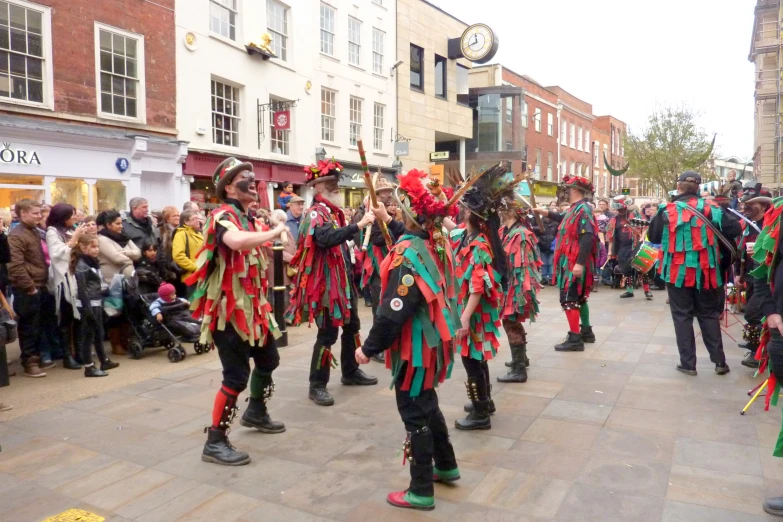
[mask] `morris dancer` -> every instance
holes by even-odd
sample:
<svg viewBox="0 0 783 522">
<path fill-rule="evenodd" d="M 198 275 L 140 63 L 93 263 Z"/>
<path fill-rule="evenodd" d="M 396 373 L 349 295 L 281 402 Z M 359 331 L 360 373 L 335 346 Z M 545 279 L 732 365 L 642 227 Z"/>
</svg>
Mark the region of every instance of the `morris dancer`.
<svg viewBox="0 0 783 522">
<path fill-rule="evenodd" d="M 451 482 L 459 479 L 460 475 L 445 419 L 439 407 L 436 387 L 450 376 L 455 354 L 452 340 L 459 325 L 455 291 L 455 276 L 452 256 L 442 235 L 441 222 L 449 213 L 444 201 L 434 196 L 423 184 L 426 174 L 415 169 L 400 177 L 399 197 L 403 211 L 405 231 L 396 246 L 381 264 L 382 299 L 366 343 L 354 353 L 358 363 L 367 364 L 372 356 L 389 349 L 386 364 L 391 370 L 398 411 L 408 433 L 403 448 L 405 457 L 410 463 L 411 484 L 408 490 L 390 493 L 386 501 L 397 507 L 430 510 L 435 508 L 433 482 Z M 378 219 L 387 219 L 386 210 L 380 207 L 374 210 Z"/>
<path fill-rule="evenodd" d="M 513 382 L 524 383 L 527 379 L 526 367 L 530 365 L 526 353 L 526 334 L 523 324 L 525 320 L 534 321 L 539 309 L 536 294 L 541 288 L 541 279 L 540 268 L 542 264 L 536 246 L 538 241 L 536 235 L 525 225 L 527 209 L 518 204 L 517 200 L 506 201 L 507 210 L 501 212 L 504 222 L 500 232 L 505 252 L 508 257 L 509 279 L 502 312 L 502 324 L 508 338 L 512 358 L 511 362 L 505 364 L 511 368 L 507 375 L 498 377 L 498 382 Z"/>
<path fill-rule="evenodd" d="M 280 335 L 267 299 L 267 261 L 262 245 L 278 237 L 286 228 L 284 223 L 267 232 L 256 231 L 254 221 L 247 216 L 248 207 L 258 199 L 252 165 L 229 157 L 219 165 L 213 177 L 217 195 L 224 203 L 212 212 L 205 225 L 205 241 L 196 261 L 197 269 L 185 282 L 189 285 L 198 284 L 192 298 L 193 317 L 202 319 L 201 344 L 215 343 L 223 368 L 223 381 L 214 403 L 212 422 L 202 454 L 203 461 L 232 466 L 248 464 L 251 460 L 247 453 L 235 449 L 228 441 L 228 431 L 237 411 L 237 397 L 245 389 L 250 378 L 249 405 L 240 422 L 244 426 L 255 428 L 264 433 L 279 433 L 285 431 L 285 424 L 271 420 L 266 405 L 275 390 L 271 372 L 279 365 L 279 357 L 274 338 Z M 251 374 L 249 362 L 251 356 L 255 363 Z"/>
<path fill-rule="evenodd" d="M 564 342 L 555 346 L 556 351 L 584 351 L 584 343 L 595 343 L 595 336 L 590 325 L 588 300 L 594 281 L 594 275 L 598 252 L 598 243 L 596 239 L 597 224 L 588 202 L 588 197 L 594 190 L 593 186 L 587 178 L 580 176 L 564 176 L 561 186 L 567 191 L 566 197 L 571 205 L 563 215 L 543 209 L 533 209 L 536 213 L 546 216 L 559 223 L 554 264 L 556 271 L 556 281 L 560 291 L 560 303 L 566 315 L 569 325 L 568 335 Z"/>
<path fill-rule="evenodd" d="M 338 185 L 343 166 L 333 161 L 319 161 L 318 166 L 305 167 L 307 184 L 315 190 L 314 203 L 303 216 L 296 253 L 290 264 L 299 270 L 295 277 L 290 306 L 285 318 L 296 326 L 301 323 L 303 310 L 308 312 L 309 324 L 316 323 L 318 331 L 311 361 L 308 397 L 318 405 L 329 406 L 335 403 L 327 388 L 332 364 L 336 366 L 331 350 L 342 326 L 341 349 L 342 385 L 377 385 L 377 378 L 369 376 L 358 367 L 353 354 L 359 344 L 360 321 L 358 314 L 358 295 L 353 282 L 350 252 L 346 244 L 361 229 L 374 222 L 375 216 L 369 212 L 356 224 L 347 224 L 341 208 L 342 198 Z"/>
<path fill-rule="evenodd" d="M 609 246 L 609 257 L 617 260 L 622 273 L 626 280 L 626 292 L 620 295 L 620 298 L 633 298 L 636 279 L 639 275 L 638 271 L 634 269 L 631 263 L 633 261 L 635 252 L 640 243 L 629 221 L 629 206 L 633 203 L 632 199 L 621 194 L 612 198 L 611 208 L 616 211 L 616 215 L 611 219 L 607 228 L 607 242 Z M 643 290 L 647 300 L 653 300 L 653 295 L 650 290 L 649 279 L 646 274 L 642 274 Z"/>
</svg>

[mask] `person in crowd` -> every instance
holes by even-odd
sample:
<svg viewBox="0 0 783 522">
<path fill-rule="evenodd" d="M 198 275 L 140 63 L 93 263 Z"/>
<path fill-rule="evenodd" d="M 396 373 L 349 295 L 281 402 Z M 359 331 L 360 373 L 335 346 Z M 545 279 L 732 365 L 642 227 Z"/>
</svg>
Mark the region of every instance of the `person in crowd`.
<svg viewBox="0 0 783 522">
<path fill-rule="evenodd" d="M 166 271 L 166 275 L 165 280 L 173 284 L 184 293 L 184 286 L 180 281 L 180 277 L 182 272 L 179 266 L 173 259 L 173 238 L 175 233 L 180 225 L 180 213 L 176 206 L 165 206 L 161 212 L 161 220 L 159 221 L 160 237 L 160 247 L 159 254 L 161 257 L 162 265 Z"/>
<path fill-rule="evenodd" d="M 141 257 L 135 264 L 136 269 L 135 271 L 139 286 L 139 292 L 143 294 L 148 294 L 155 293 L 164 281 L 164 272 L 158 254 L 158 245 L 146 240 L 140 247 L 142 253 Z"/>
<path fill-rule="evenodd" d="M 201 224 L 198 212 L 190 210 L 182 212 L 181 221 L 182 225 L 175 231 L 172 243 L 172 259 L 176 263 L 180 270 L 182 284 L 185 289 L 185 297 L 189 298 L 194 290 L 193 286 L 187 287 L 184 282 L 196 269 L 196 261 L 204 241 L 201 231 Z"/>
<path fill-rule="evenodd" d="M 369 286 L 361 287 L 361 275 L 354 281 L 360 293 L 364 300 L 365 307 L 372 307 L 372 301 L 371 290 Z M 358 224 L 365 215 L 367 207 L 369 209 L 369 196 L 365 196 L 363 203 L 357 210 L 349 222 L 352 224 Z M 363 244 L 363 233 L 361 229 L 359 228 L 356 234 L 354 234 L 353 241 L 355 245 L 359 245 L 360 250 Z M 364 258 L 362 256 L 362 263 L 364 262 Z"/>
<path fill-rule="evenodd" d="M 75 208 L 75 210 L 74 217 L 75 221 L 74 225 L 77 226 L 83 222 L 86 216 L 86 215 L 85 211 L 80 208 Z"/>
<path fill-rule="evenodd" d="M 41 204 L 41 220 L 38 227 L 45 230 L 45 224 L 51 211 L 52 206 L 48 204 Z"/>
<path fill-rule="evenodd" d="M 606 216 L 607 219 L 611 219 L 615 216 L 615 212 L 612 211 L 609 200 L 606 198 L 600 198 L 598 201 L 597 208 L 602 214 Z"/>
<path fill-rule="evenodd" d="M 11 216 L 11 220 L 9 226 L 9 231 L 16 227 L 20 222 L 19 220 L 19 216 L 17 212 L 16 205 L 11 205 L 10 210 Z"/>
<path fill-rule="evenodd" d="M 693 326 L 694 315 L 698 320 L 703 340 L 718 375 L 727 374 L 730 370 L 726 362 L 719 319 L 724 309 L 725 291 L 723 276 L 720 269 L 721 253 L 715 226 L 729 242 L 737 239 L 742 232 L 738 222 L 729 212 L 725 212 L 712 201 L 698 197 L 702 177 L 697 172 L 688 170 L 679 175 L 677 185 L 678 195 L 659 210 L 648 228 L 649 241 L 656 244 L 662 244 L 663 250 L 658 270 L 666 284 L 680 359 L 676 370 L 691 376 L 696 376 L 696 347 Z M 712 223 L 713 227 L 708 226 L 692 209 L 696 210 Z M 693 238 L 705 238 L 699 242 Z"/>
<path fill-rule="evenodd" d="M 728 186 L 728 192 L 730 200 L 729 203 L 729 208 L 737 210 L 739 202 L 739 194 L 742 190 L 742 184 L 737 178 L 737 174 L 736 170 L 732 169 L 728 173 L 726 183 Z"/>
<path fill-rule="evenodd" d="M 292 183 L 286 183 L 283 188 L 277 199 L 278 207 L 283 210 L 287 212 L 291 198 L 295 196 L 294 187 Z"/>
<path fill-rule="evenodd" d="M 316 191 L 313 203 L 303 219 L 297 251 L 291 263 L 297 270 L 291 304 L 286 317 L 295 326 L 301 323 L 303 312 L 307 311 L 310 325 L 314 322 L 319 326 L 310 367 L 308 398 L 321 406 L 329 406 L 335 403 L 327 388 L 333 362 L 332 350 L 342 326 L 340 367 L 342 371 L 341 383 L 345 385 L 375 385 L 379 381 L 361 370 L 354 357 L 360 326 L 357 291 L 353 282 L 350 251 L 347 244 L 359 230 L 375 221 L 374 215 L 369 213 L 357 224 L 349 224 L 340 207 L 342 199 L 338 183 L 343 168 L 339 163 L 328 161 L 317 167 L 313 165 L 305 168 L 307 182 Z"/>
<path fill-rule="evenodd" d="M 6 296 L 8 296 L 8 277 L 7 264 L 11 261 L 10 249 L 8 239 L 9 228 L 7 228 L 10 223 L 10 211 L 3 209 L 0 212 L 0 291 Z"/>
<path fill-rule="evenodd" d="M 199 212 L 200 210 L 197 203 L 194 201 L 186 201 L 183 205 L 183 212 L 188 210 L 192 211 Z"/>
<path fill-rule="evenodd" d="M 552 283 L 553 270 L 553 255 L 554 257 L 553 243 L 556 236 L 558 224 L 554 221 L 545 216 L 542 220 L 545 229 L 539 230 L 536 226 L 535 230 L 538 240 L 537 246 L 539 250 L 542 264 L 541 267 L 541 284 L 545 286 Z M 552 202 L 550 207 L 553 211 L 557 210 L 556 202 Z"/>
<path fill-rule="evenodd" d="M 160 239 L 160 233 L 149 214 L 149 205 L 146 199 L 139 197 L 131 198 L 129 205 L 130 211 L 122 221 L 124 235 L 137 246 L 142 244 L 145 238 L 159 243 Z"/>
<path fill-rule="evenodd" d="M 294 245 L 298 242 L 299 230 L 304 209 L 305 200 L 295 194 L 288 202 L 288 207 L 286 211 L 287 218 L 286 225 L 288 229 L 291 240 Z"/>
<path fill-rule="evenodd" d="M 158 289 L 158 298 L 149 305 L 149 309 L 152 316 L 154 316 L 159 323 L 164 322 L 164 315 L 163 315 L 166 305 L 170 305 L 176 301 L 181 302 L 188 302 L 187 299 L 177 296 L 175 287 L 169 283 L 162 283 Z"/>
<path fill-rule="evenodd" d="M 77 290 L 76 281 L 72 273 L 69 269 L 72 249 L 77 245 L 81 236 L 85 234 L 86 227 L 82 223 L 74 228 L 76 221 L 76 212 L 73 206 L 63 203 L 58 203 L 52 207 L 46 225 L 46 240 L 51 262 L 51 274 L 50 290 L 54 292 L 59 329 L 60 344 L 65 352 L 63 360 L 63 366 L 68 369 L 79 370 L 82 366 L 76 362 L 81 358 L 81 353 L 78 349 L 78 344 L 74 341 L 76 337 L 74 327 L 74 311 L 73 307 L 77 298 Z"/>
<path fill-rule="evenodd" d="M 26 377 L 45 377 L 46 374 L 41 366 L 40 342 L 41 338 L 41 323 L 44 318 L 55 316 L 54 298 L 47 291 L 48 275 L 49 271 L 44 254 L 38 228 L 41 218 L 41 204 L 29 199 L 24 199 L 16 203 L 15 207 L 19 217 L 19 225 L 12 229 L 8 237 L 11 257 L 8 267 L 9 282 L 13 288 L 15 310 L 18 316 L 18 331 L 21 354 L 21 361 Z M 47 310 L 47 300 L 44 295 L 51 297 L 52 305 L 51 310 Z M 51 367 L 53 362 L 46 366 Z"/>
<path fill-rule="evenodd" d="M 629 220 L 631 216 L 630 204 L 632 200 L 628 196 L 618 195 L 613 198 L 612 207 L 617 213 L 615 217 L 609 223 L 607 234 L 607 242 L 609 246 L 609 258 L 616 259 L 625 279 L 625 293 L 621 294 L 619 298 L 633 298 L 635 280 L 639 273 L 631 266 L 639 241 L 634 234 L 634 230 Z M 653 300 L 653 295 L 651 291 L 648 278 L 642 277 L 644 294 L 647 300 Z"/>
<path fill-rule="evenodd" d="M 107 371 L 118 367 L 119 363 L 111 361 L 105 352 L 103 344 L 104 335 L 103 328 L 103 299 L 108 289 L 108 285 L 103 278 L 100 269 L 99 253 L 100 249 L 98 236 L 81 234 L 72 249 L 69 265 L 69 272 L 74 277 L 77 287 L 76 314 L 78 318 L 78 343 L 84 368 L 84 377 L 102 377 L 108 375 Z M 95 366 L 92 356 L 93 346 L 100 363 L 100 368 Z"/>
<path fill-rule="evenodd" d="M 588 299 L 594 285 L 594 271 L 599 252 L 597 237 L 597 223 L 587 202 L 594 189 L 589 179 L 581 176 L 564 176 L 562 183 L 566 189 L 567 202 L 560 207 L 566 211 L 562 214 L 551 213 L 546 209 L 537 208 L 534 212 L 545 215 L 560 223 L 554 259 L 556 282 L 560 290 L 560 303 L 568 321 L 569 329 L 568 335 L 564 342 L 555 346 L 555 351 L 584 351 L 584 343 L 595 343 L 595 337 L 590 324 Z"/>
<path fill-rule="evenodd" d="M 101 272 L 106 283 L 110 285 L 116 274 L 120 274 L 126 277 L 131 277 L 134 272 L 134 261 L 138 261 L 142 255 L 139 248 L 124 232 L 124 224 L 120 213 L 114 210 L 102 212 L 99 221 L 105 222 L 105 227 L 98 232 L 99 246 L 99 258 Z M 108 335 L 113 355 L 126 355 L 128 342 L 128 325 L 123 316 L 119 315 L 109 318 L 107 325 Z M 153 235 L 151 240 L 157 245 L 157 240 Z M 143 242 L 146 238 L 140 236 L 139 240 Z"/>
<path fill-rule="evenodd" d="M 41 359 L 41 368 L 47 368 L 55 366 L 53 361 L 65 358 L 65 352 L 64 348 L 61 344 L 57 326 L 57 321 L 41 321 L 41 332 L 39 338 L 39 348 Z M 39 235 L 46 265 L 49 271 L 49 275 L 47 285 L 48 291 L 46 295 L 42 295 L 42 300 L 44 308 L 48 312 L 53 305 L 55 310 L 57 306 L 54 297 L 54 292 L 53 279 L 51 275 L 51 261 L 49 249 L 46 240 L 46 223 L 52 206 L 42 204 L 42 216 L 36 229 Z M 53 316 L 57 312 L 53 312 Z"/>
<path fill-rule="evenodd" d="M 84 226 L 84 234 L 97 235 L 98 231 L 98 226 L 96 220 L 96 215 L 88 215 L 81 221 Z"/>
</svg>

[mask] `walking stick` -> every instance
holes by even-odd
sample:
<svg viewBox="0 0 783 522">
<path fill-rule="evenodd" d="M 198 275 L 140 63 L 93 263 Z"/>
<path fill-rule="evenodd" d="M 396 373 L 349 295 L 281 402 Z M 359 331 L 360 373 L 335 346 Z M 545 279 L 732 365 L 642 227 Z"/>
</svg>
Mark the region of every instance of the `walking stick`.
<svg viewBox="0 0 783 522">
<path fill-rule="evenodd" d="M 532 182 L 531 184 L 529 173 L 533 170 L 529 165 L 527 172 L 525 175 L 525 179 L 529 188 L 530 196 L 530 201 L 534 209 L 537 207 L 533 186 Z M 537 213 L 534 212 L 536 218 L 541 231 L 544 232 L 545 229 L 543 223 L 541 216 Z"/>
<path fill-rule="evenodd" d="M 743 416 L 749 408 L 758 397 L 761 393 L 766 387 L 768 383 L 768 380 L 765 380 L 757 389 L 754 395 L 740 413 Z"/>
<path fill-rule="evenodd" d="M 368 190 L 371 204 L 373 209 L 378 206 L 377 198 L 372 179 L 368 166 L 362 140 L 357 141 L 362 166 L 364 173 L 364 180 Z M 387 248 L 391 249 L 393 243 L 385 222 L 381 221 L 379 223 L 380 229 L 385 241 Z"/>
</svg>

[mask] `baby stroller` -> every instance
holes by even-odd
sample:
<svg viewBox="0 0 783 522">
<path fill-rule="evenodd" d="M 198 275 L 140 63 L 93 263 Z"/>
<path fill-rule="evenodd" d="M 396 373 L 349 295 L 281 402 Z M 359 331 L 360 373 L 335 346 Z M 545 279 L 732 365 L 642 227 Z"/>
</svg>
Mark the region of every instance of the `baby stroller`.
<svg viewBox="0 0 783 522">
<path fill-rule="evenodd" d="M 200 336 L 200 322 L 192 318 L 188 310 L 189 306 L 186 302 L 175 302 L 162 310 L 165 320 L 161 323 L 152 315 L 149 308 L 150 304 L 158 298 L 158 294 L 140 294 L 138 287 L 138 280 L 135 276 L 125 279 L 123 286 L 123 296 L 125 312 L 132 331 L 131 337 L 129 341 L 129 353 L 132 358 L 139 359 L 143 357 L 145 349 L 162 347 L 168 350 L 167 355 L 170 362 L 178 362 L 186 357 L 186 352 L 181 343 L 193 343 L 195 353 L 200 355 L 209 351 L 210 347 L 199 342 Z"/>
</svg>

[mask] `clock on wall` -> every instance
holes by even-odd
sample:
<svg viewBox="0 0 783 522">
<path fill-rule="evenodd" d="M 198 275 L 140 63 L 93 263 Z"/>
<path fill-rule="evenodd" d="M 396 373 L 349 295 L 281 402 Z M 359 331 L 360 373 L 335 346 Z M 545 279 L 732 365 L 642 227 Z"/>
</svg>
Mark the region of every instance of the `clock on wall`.
<svg viewBox="0 0 783 522">
<path fill-rule="evenodd" d="M 465 58 L 477 64 L 483 64 L 489 62 L 496 54 L 499 46 L 499 42 L 497 36 L 491 28 L 485 24 L 475 24 L 468 27 L 463 33 L 461 37 L 449 40 L 449 58 L 454 59 L 461 58 Z"/>
</svg>

